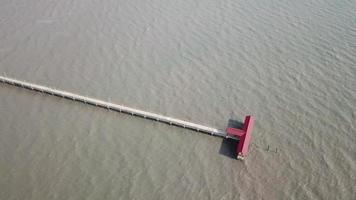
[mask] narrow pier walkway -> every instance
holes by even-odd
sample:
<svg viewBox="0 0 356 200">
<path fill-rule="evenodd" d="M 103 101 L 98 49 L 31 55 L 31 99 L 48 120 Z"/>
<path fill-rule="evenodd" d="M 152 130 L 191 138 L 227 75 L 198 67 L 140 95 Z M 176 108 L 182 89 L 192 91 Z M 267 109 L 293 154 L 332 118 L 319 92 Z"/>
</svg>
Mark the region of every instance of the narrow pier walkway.
<svg viewBox="0 0 356 200">
<path fill-rule="evenodd" d="M 238 138 L 227 134 L 225 130 L 222 130 L 201 125 L 190 122 L 177 119 L 165 116 L 128 107 L 96 99 L 79 95 L 72 93 L 60 90 L 54 89 L 48 87 L 30 83 L 2 76 L 0 76 L 0 81 L 7 84 L 39 92 L 57 96 L 75 101 L 80 102 L 107 109 L 119 112 L 126 113 L 131 115 L 149 119 L 184 128 L 193 130 L 220 137 L 233 139 L 238 140 Z"/>
</svg>

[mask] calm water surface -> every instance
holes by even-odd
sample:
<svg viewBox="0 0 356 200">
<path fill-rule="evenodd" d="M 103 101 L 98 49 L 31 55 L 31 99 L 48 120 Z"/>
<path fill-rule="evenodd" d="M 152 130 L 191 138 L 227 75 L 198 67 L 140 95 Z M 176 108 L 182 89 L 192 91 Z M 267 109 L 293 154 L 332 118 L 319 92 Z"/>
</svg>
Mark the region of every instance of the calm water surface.
<svg viewBox="0 0 356 200">
<path fill-rule="evenodd" d="M 0 84 L 0 199 L 233 199 L 354 199 L 356 193 L 356 0 L 301 0 L 297 1 L 275 0 L 186 0 L 182 1 L 168 0 L 130 0 L 88 1 L 2 0 L 0 8 L 0 72 L 14 78 L 65 90 L 219 128 L 225 128 L 229 119 L 242 121 L 245 115 L 252 114 L 257 118 L 250 154 L 243 163 L 229 157 L 229 147 L 221 139 L 89 106 Z"/>
</svg>

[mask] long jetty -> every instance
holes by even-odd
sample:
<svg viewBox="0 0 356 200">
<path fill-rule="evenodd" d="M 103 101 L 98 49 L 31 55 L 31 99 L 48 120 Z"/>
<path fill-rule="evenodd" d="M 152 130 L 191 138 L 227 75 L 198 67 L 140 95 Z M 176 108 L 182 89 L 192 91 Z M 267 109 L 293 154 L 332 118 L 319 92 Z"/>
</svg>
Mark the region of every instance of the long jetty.
<svg viewBox="0 0 356 200">
<path fill-rule="evenodd" d="M 0 81 L 7 84 L 27 89 L 38 92 L 56 96 L 83 103 L 123 113 L 129 114 L 133 116 L 137 116 L 148 119 L 187 129 L 193 130 L 204 133 L 224 138 L 229 138 L 239 140 L 239 138 L 234 135 L 229 134 L 224 130 L 209 127 L 202 125 L 161 115 L 133 108 L 128 107 L 121 105 L 103 101 L 93 98 L 87 97 L 64 91 L 22 81 L 11 78 L 0 76 Z"/>
</svg>

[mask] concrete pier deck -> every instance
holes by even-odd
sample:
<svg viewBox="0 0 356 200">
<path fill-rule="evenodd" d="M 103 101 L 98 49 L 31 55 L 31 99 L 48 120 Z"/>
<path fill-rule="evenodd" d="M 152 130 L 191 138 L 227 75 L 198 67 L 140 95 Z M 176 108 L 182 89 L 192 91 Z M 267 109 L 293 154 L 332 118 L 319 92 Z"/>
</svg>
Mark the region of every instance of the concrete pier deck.
<svg viewBox="0 0 356 200">
<path fill-rule="evenodd" d="M 34 91 L 48 94 L 53 95 L 71 100 L 88 104 L 95 106 L 104 108 L 119 112 L 126 113 L 131 115 L 153 120 L 158 122 L 162 122 L 167 124 L 200 132 L 216 136 L 225 138 L 229 138 L 239 140 L 237 137 L 233 136 L 227 134 L 225 130 L 217 129 L 202 125 L 161 115 L 133 108 L 128 107 L 121 105 L 103 101 L 93 98 L 87 97 L 64 91 L 47 87 L 18 80 L 10 78 L 4 76 L 0 76 L 0 81 L 7 84 L 27 89 Z"/>
</svg>

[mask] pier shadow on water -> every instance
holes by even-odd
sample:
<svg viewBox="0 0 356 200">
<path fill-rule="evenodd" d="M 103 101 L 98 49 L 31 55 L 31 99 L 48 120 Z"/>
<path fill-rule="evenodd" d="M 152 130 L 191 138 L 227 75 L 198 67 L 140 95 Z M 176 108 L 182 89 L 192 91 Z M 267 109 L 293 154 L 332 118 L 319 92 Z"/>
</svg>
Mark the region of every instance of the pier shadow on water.
<svg viewBox="0 0 356 200">
<path fill-rule="evenodd" d="M 219 150 L 219 154 L 226 156 L 233 159 L 236 159 L 237 155 L 236 149 L 238 144 L 238 141 L 232 139 L 228 139 L 224 138 L 222 142 Z M 239 122 L 239 121 L 231 119 L 229 119 L 227 126 L 228 127 L 238 128 L 242 128 L 243 126 L 243 122 Z"/>
</svg>

